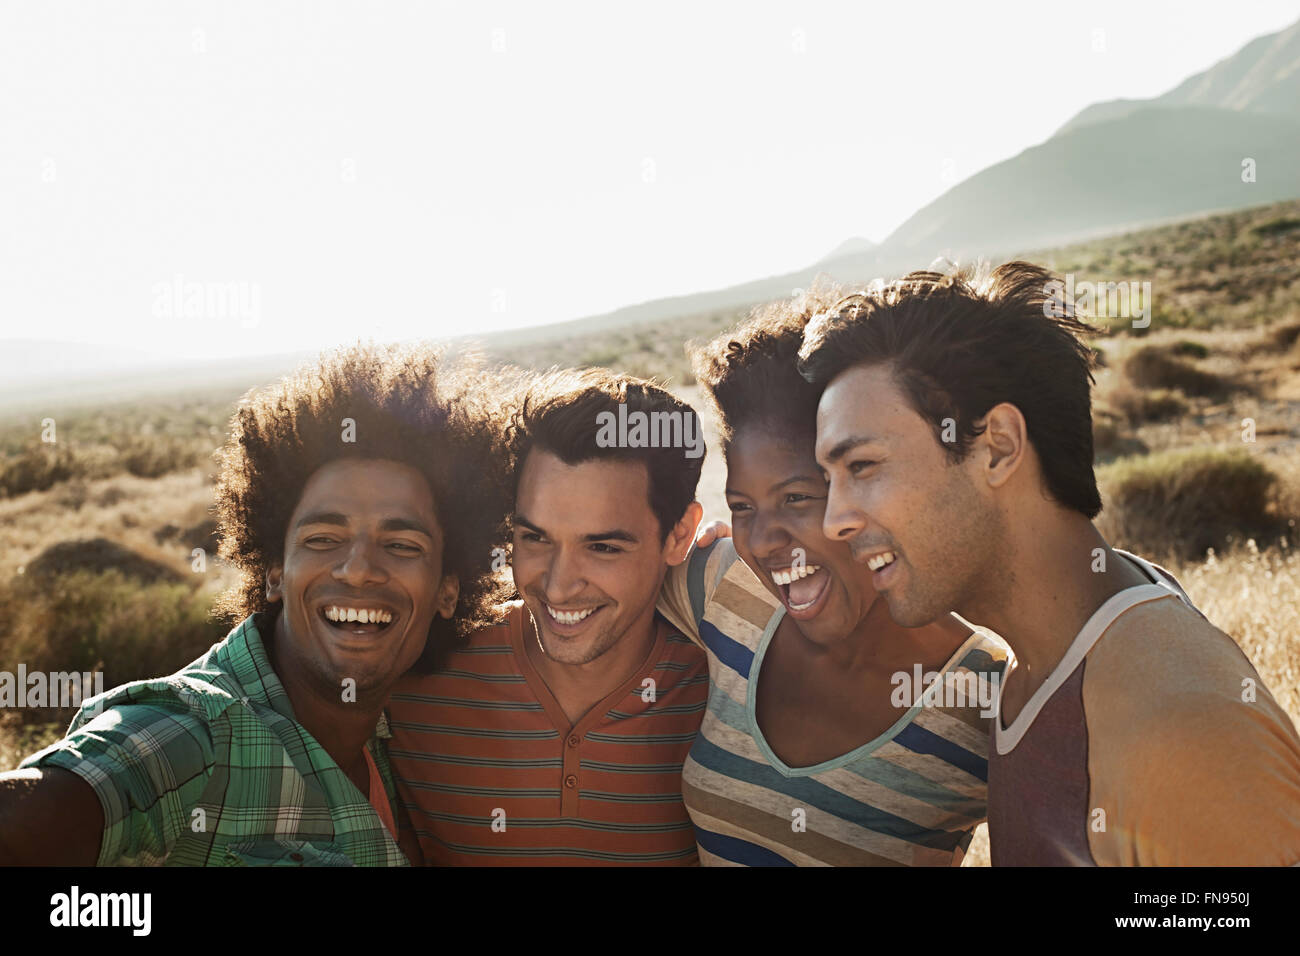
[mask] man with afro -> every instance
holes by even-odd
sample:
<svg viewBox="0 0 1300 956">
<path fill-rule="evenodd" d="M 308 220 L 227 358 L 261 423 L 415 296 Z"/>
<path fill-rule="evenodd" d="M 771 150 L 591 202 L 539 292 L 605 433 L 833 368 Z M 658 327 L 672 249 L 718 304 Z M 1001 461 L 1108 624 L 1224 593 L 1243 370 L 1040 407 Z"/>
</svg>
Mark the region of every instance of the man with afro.
<svg viewBox="0 0 1300 956">
<path fill-rule="evenodd" d="M 237 622 L 225 640 L 173 676 L 124 684 L 86 702 L 64 737 L 0 778 L 0 864 L 337 865 L 406 865 L 411 844 L 398 845 L 400 810 L 387 757 L 385 705 L 394 682 L 411 667 L 430 667 L 462 638 L 488 622 L 497 598 L 493 567 L 506 523 L 499 434 L 483 380 L 469 363 L 453 363 L 428 347 L 378 348 L 356 345 L 242 400 L 222 454 L 216 501 L 224 557 L 242 577 L 221 606 Z"/>
</svg>

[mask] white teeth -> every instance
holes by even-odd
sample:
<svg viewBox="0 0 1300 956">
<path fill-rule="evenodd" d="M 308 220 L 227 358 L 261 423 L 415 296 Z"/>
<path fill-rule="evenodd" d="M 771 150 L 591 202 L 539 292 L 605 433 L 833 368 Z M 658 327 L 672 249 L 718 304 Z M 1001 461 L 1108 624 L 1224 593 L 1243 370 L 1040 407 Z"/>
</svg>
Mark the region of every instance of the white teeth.
<svg viewBox="0 0 1300 956">
<path fill-rule="evenodd" d="M 820 566 L 812 565 L 805 565 L 777 571 L 769 572 L 777 585 L 789 585 L 795 581 L 809 576 L 820 570 Z"/>
<path fill-rule="evenodd" d="M 873 571 L 877 571 L 886 566 L 892 563 L 896 560 L 896 554 L 891 551 L 880 554 L 868 559 L 867 564 L 868 568 Z"/>
<path fill-rule="evenodd" d="M 560 611 L 553 608 L 549 605 L 545 606 L 551 617 L 561 624 L 576 624 L 590 615 L 597 608 L 592 608 L 581 611 Z"/>
<path fill-rule="evenodd" d="M 327 619 L 333 622 L 379 623 L 384 624 L 391 623 L 393 618 L 391 613 L 386 611 L 373 609 L 343 608 L 335 606 L 325 608 L 324 613 Z"/>
</svg>

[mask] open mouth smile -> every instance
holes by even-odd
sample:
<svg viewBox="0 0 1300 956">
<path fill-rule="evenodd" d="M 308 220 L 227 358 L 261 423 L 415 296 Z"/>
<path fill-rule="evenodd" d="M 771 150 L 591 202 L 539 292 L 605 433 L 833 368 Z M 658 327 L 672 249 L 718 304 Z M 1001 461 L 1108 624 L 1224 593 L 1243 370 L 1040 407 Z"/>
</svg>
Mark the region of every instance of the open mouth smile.
<svg viewBox="0 0 1300 956">
<path fill-rule="evenodd" d="M 869 569 L 874 572 L 879 571 L 888 566 L 894 563 L 897 557 L 894 551 L 888 551 L 887 552 L 879 553 L 866 559 L 866 563 Z"/>
<path fill-rule="evenodd" d="M 820 609 L 822 600 L 829 591 L 830 573 L 822 571 L 822 567 L 818 565 L 804 565 L 768 571 L 787 609 L 794 617 L 803 619 L 814 616 Z"/>
<path fill-rule="evenodd" d="M 394 623 L 398 615 L 386 607 L 364 604 L 333 604 L 320 607 L 319 615 L 333 629 L 356 635 L 378 635 L 384 633 Z"/>
<path fill-rule="evenodd" d="M 542 605 L 546 612 L 549 622 L 553 629 L 562 633 L 581 629 L 592 617 L 604 609 L 605 605 L 599 605 L 590 607 L 565 609 L 556 607 L 542 600 Z"/>
</svg>

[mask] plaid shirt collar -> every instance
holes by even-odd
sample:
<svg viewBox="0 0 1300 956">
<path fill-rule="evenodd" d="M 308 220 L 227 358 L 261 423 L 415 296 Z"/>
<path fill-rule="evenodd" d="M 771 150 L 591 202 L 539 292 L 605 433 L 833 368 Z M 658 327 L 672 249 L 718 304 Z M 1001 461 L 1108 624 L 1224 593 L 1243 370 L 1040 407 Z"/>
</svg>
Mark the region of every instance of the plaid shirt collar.
<svg viewBox="0 0 1300 956">
<path fill-rule="evenodd" d="M 263 704 L 289 719 L 297 722 L 290 698 L 270 663 L 265 641 L 259 628 L 258 621 L 274 636 L 274 618 L 269 615 L 250 615 L 232 630 L 223 644 L 219 645 L 213 661 L 233 676 L 245 692 L 247 700 Z M 376 726 L 375 735 L 382 740 L 392 739 L 386 707 L 380 714 Z"/>
</svg>

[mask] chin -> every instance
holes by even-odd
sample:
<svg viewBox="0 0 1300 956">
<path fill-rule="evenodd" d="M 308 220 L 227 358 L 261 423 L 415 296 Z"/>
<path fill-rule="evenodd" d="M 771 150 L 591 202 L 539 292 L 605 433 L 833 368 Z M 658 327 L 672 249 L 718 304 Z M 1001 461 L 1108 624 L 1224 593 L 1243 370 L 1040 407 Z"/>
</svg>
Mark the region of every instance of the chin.
<svg viewBox="0 0 1300 956">
<path fill-rule="evenodd" d="M 927 625 L 938 619 L 944 612 L 931 610 L 906 603 L 906 601 L 885 597 L 891 618 L 897 625 L 907 628 L 915 628 Z"/>
</svg>

